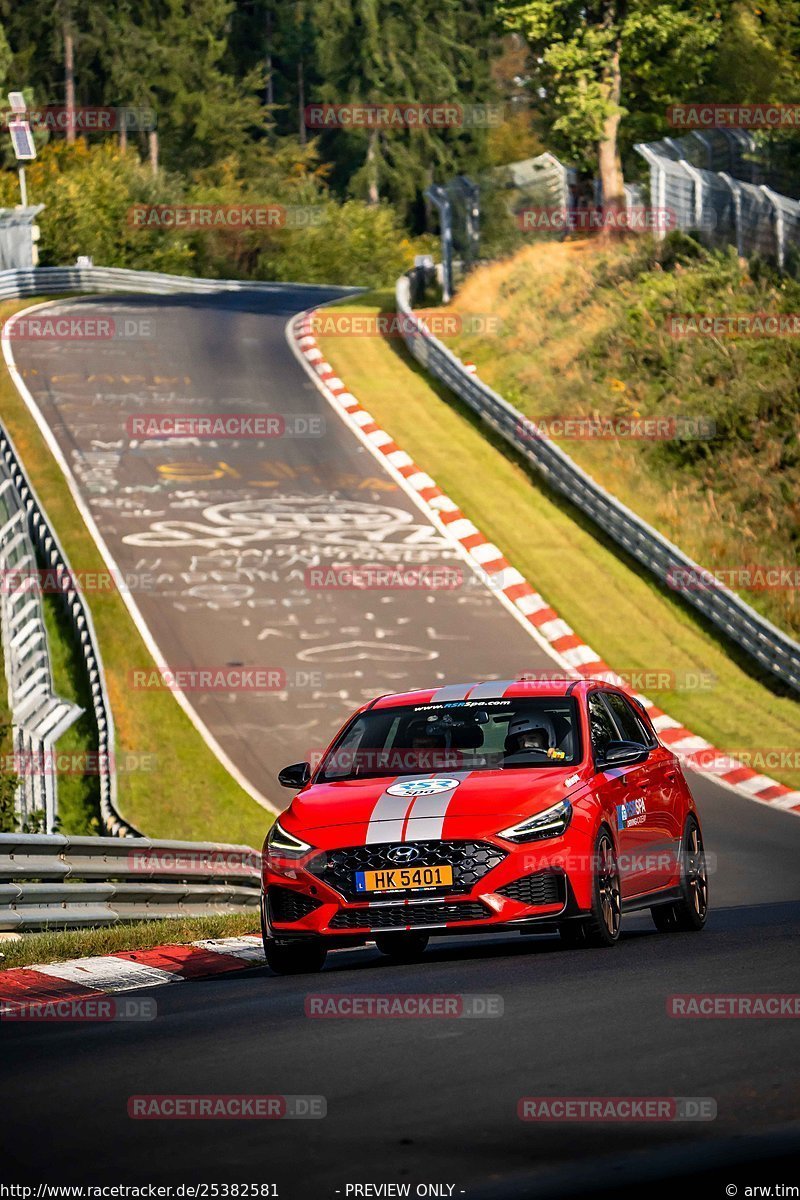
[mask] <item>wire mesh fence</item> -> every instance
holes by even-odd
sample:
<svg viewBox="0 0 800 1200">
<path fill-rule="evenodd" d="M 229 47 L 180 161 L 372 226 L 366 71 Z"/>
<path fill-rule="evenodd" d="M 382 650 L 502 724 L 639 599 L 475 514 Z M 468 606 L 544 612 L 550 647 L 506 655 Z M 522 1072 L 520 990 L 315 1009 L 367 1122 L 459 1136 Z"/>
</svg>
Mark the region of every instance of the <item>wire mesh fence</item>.
<svg viewBox="0 0 800 1200">
<path fill-rule="evenodd" d="M 678 139 L 666 138 L 659 142 L 639 143 L 635 148 L 650 167 L 650 196 L 652 205 L 670 213 L 671 227 L 694 233 L 711 248 L 732 244 L 742 258 L 758 255 L 785 271 L 800 254 L 800 201 L 775 191 L 769 184 L 757 181 L 768 173 L 758 162 L 746 157 L 751 141 L 740 130 L 716 131 L 700 134 L 694 133 Z M 739 138 L 726 138 L 727 160 L 723 169 L 713 169 L 707 164 L 723 162 L 722 143 L 715 136 L 739 133 Z"/>
</svg>

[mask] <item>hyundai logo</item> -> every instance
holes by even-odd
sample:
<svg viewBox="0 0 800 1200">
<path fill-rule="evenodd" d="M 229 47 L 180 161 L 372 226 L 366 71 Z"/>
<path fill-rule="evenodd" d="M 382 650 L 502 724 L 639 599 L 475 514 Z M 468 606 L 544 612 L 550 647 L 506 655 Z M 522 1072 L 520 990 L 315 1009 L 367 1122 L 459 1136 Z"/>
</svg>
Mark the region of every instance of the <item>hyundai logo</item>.
<svg viewBox="0 0 800 1200">
<path fill-rule="evenodd" d="M 401 845 L 391 849 L 387 853 L 387 857 L 391 862 L 406 863 L 416 860 L 420 855 L 420 850 L 414 846 L 408 845 Z"/>
</svg>

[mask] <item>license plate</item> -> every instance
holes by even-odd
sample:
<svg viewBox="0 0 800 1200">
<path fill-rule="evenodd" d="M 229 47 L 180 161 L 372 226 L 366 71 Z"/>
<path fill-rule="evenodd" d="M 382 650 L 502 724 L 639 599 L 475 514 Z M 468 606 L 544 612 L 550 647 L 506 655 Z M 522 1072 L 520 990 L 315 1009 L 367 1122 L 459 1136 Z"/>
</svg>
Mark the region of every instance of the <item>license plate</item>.
<svg viewBox="0 0 800 1200">
<path fill-rule="evenodd" d="M 356 872 L 355 879 L 357 892 L 379 892 L 421 889 L 434 887 L 451 886 L 453 882 L 452 866 L 447 866 L 425 866 L 376 870 Z"/>
</svg>

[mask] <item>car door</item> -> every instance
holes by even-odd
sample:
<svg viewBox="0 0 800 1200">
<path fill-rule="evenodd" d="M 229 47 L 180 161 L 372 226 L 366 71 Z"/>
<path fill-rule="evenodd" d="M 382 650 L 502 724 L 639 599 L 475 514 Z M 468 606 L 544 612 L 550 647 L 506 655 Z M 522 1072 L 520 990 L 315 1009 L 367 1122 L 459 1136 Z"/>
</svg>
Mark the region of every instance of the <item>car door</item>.
<svg viewBox="0 0 800 1200">
<path fill-rule="evenodd" d="M 639 769 L 639 764 L 604 767 L 602 761 L 603 751 L 609 742 L 622 740 L 622 735 L 605 700 L 601 689 L 590 693 L 587 701 L 592 751 L 595 763 L 598 798 L 606 811 L 615 833 L 619 850 L 620 884 L 623 899 L 635 895 L 644 889 L 641 883 L 641 861 L 640 849 L 641 835 L 635 815 L 635 800 L 640 794 L 635 782 Z"/>
<path fill-rule="evenodd" d="M 604 692 L 604 699 L 623 738 L 646 745 L 649 751 L 647 758 L 629 779 L 636 792 L 628 798 L 642 801 L 635 808 L 642 808 L 632 818 L 635 822 L 629 839 L 639 859 L 638 883 L 640 892 L 666 886 L 673 874 L 676 838 L 675 814 L 677 795 L 677 779 L 674 756 L 659 744 L 629 699 L 620 692 Z"/>
</svg>

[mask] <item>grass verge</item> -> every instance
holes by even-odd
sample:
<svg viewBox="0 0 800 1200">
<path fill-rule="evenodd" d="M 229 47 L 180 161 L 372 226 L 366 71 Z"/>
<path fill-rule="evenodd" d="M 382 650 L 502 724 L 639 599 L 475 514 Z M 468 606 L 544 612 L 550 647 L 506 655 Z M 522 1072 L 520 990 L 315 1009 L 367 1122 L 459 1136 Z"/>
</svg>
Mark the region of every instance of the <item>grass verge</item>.
<svg viewBox="0 0 800 1200">
<path fill-rule="evenodd" d="M 84 712 L 59 740 L 56 749 L 59 757 L 78 764 L 92 760 L 85 757 L 97 752 L 97 734 L 91 706 L 91 691 L 83 660 L 66 614 L 56 595 L 45 595 L 44 612 L 55 694 L 83 708 Z M 57 783 L 59 831 L 77 836 L 103 833 L 99 811 L 100 797 L 98 774 L 70 768 L 59 772 Z"/>
<path fill-rule="evenodd" d="M 244 792 L 215 757 L 171 693 L 152 689 L 132 691 L 125 682 L 131 664 L 149 661 L 149 654 L 118 592 L 95 592 L 90 605 L 101 649 L 116 727 L 118 755 L 142 756 L 145 764 L 156 768 L 119 773 L 119 806 L 124 816 L 149 836 L 193 840 L 222 840 L 259 846 L 272 817 Z M 105 568 L 99 552 L 73 500 L 63 474 L 50 453 L 3 363 L 0 369 L 0 413 L 76 574 L 102 572 Z M 29 305 L 30 301 L 11 301 L 0 305 L 0 323 Z M 68 690 L 63 674 L 59 681 Z"/>
<path fill-rule="evenodd" d="M 722 578 L 758 611 L 795 636 L 800 634 L 800 588 L 784 582 L 776 586 L 763 578 L 763 568 L 795 568 L 800 556 L 800 350 L 792 336 L 674 336 L 685 315 L 705 314 L 723 319 L 796 313 L 800 304 L 800 282 L 740 261 L 733 250 L 709 252 L 684 235 L 674 234 L 660 244 L 647 237 L 609 244 L 593 239 L 531 245 L 508 260 L 482 266 L 466 280 L 452 307 L 464 318 L 463 332 L 447 343 L 462 360 L 475 362 L 483 379 L 533 421 L 661 419 L 666 437 L 578 436 L 554 439 L 595 479 L 707 569 L 724 572 Z M 501 323 L 501 336 L 484 332 L 474 314 L 488 314 Z"/>
<path fill-rule="evenodd" d="M 111 954 L 119 951 L 143 949 L 166 944 L 184 944 L 203 939 L 230 937 L 259 932 L 258 911 L 252 909 L 245 913 L 195 918 L 154 920 L 101 928 L 63 931 L 46 931 L 25 935 L 20 941 L 0 941 L 0 971 L 81 957 Z"/>
<path fill-rule="evenodd" d="M 570 625 L 616 670 L 622 672 L 669 672 L 676 686 L 649 695 L 667 712 L 721 749 L 733 753 L 762 754 L 769 749 L 788 751 L 800 744 L 800 705 L 788 696 L 778 695 L 753 677 L 751 666 L 734 658 L 729 648 L 672 594 L 644 575 L 574 509 L 533 477 L 520 458 L 447 391 L 435 385 L 408 355 L 399 339 L 328 337 L 318 339 L 326 358 L 373 417 L 457 503 Z M 396 311 L 393 293 L 381 292 L 341 302 L 349 309 L 371 314 Z M 753 765 L 790 786 L 800 787 L 800 771 L 756 759 Z"/>
</svg>

